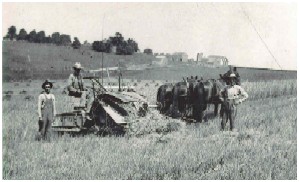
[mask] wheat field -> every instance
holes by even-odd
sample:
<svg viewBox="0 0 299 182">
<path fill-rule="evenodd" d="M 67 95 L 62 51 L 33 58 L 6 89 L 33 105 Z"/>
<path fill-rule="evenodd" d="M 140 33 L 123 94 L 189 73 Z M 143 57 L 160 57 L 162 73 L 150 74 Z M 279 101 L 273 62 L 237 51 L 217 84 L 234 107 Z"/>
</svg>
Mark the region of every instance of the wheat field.
<svg viewBox="0 0 299 182">
<path fill-rule="evenodd" d="M 16 84 L 12 83 L 3 83 L 3 91 L 13 90 L 14 92 L 10 99 L 3 98 L 2 136 L 3 140 L 3 179 L 21 180 L 19 179 L 34 180 L 46 179 L 51 180 L 78 180 L 83 179 L 87 180 L 140 179 L 179 179 L 183 180 L 246 179 L 256 180 L 271 179 L 297 180 L 297 80 L 275 80 L 267 82 L 247 82 L 241 83 L 249 95 L 249 99 L 238 107 L 236 122 L 235 126 L 237 130 L 233 132 L 225 131 L 220 131 L 220 118 L 212 116 L 214 106 L 209 106 L 205 114 L 206 122 L 188 124 L 180 120 L 168 118 L 153 109 L 145 118 L 140 118 L 133 131 L 123 137 L 98 137 L 94 135 L 71 137 L 67 135 L 53 138 L 51 142 L 40 142 L 33 140 L 37 130 L 37 99 L 42 81 L 32 81 L 28 87 L 25 83 Z M 159 80 L 128 80 L 131 85 L 135 85 L 137 93 L 144 95 L 151 103 L 155 102 L 157 88 L 166 81 Z M 58 79 L 53 92 L 57 99 L 57 112 L 65 112 L 68 99 L 62 92 L 65 82 Z M 20 93 L 25 90 L 26 94 Z"/>
</svg>

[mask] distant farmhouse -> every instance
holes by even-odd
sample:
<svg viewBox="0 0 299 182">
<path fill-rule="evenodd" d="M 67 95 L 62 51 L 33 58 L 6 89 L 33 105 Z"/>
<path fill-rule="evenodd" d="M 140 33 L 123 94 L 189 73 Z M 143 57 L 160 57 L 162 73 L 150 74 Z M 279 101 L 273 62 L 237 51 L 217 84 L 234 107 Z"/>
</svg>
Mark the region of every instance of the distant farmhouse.
<svg viewBox="0 0 299 182">
<path fill-rule="evenodd" d="M 168 58 L 166 56 L 162 55 L 157 55 L 155 56 L 156 60 L 152 62 L 154 63 L 152 64 L 161 65 L 166 65 L 168 62 Z"/>
<path fill-rule="evenodd" d="M 216 66 L 227 66 L 228 64 L 228 60 L 225 56 L 215 55 L 210 55 L 206 57 L 203 56 L 203 53 L 198 53 L 195 61 L 193 58 L 188 59 L 188 57 L 187 53 L 183 52 L 176 52 L 172 54 L 166 53 L 154 53 L 154 55 L 156 59 L 153 63 L 153 64 L 164 65 L 162 64 L 167 64 L 171 62 L 178 62 L 191 63 L 200 65 L 205 66 L 215 67 Z"/>
<path fill-rule="evenodd" d="M 167 53 L 163 54 L 165 53 L 155 53 L 154 55 L 156 59 L 154 63 L 155 64 L 166 64 L 170 62 L 183 62 L 187 63 L 193 60 L 194 61 L 193 59 L 188 59 L 188 57 L 187 53 L 183 52 L 176 52 L 172 54 Z"/>
<path fill-rule="evenodd" d="M 218 66 L 223 65 L 228 65 L 228 59 L 224 56 L 213 55 L 209 55 L 208 58 L 209 59 L 208 63 L 211 64 Z"/>
<path fill-rule="evenodd" d="M 188 59 L 189 64 L 190 63 L 194 63 L 194 59 L 192 58 L 190 59 Z"/>
<path fill-rule="evenodd" d="M 172 57 L 172 61 L 179 62 L 188 62 L 188 57 L 187 53 L 183 52 L 176 52 L 174 53 L 173 53 Z"/>
<path fill-rule="evenodd" d="M 197 64 L 205 66 L 227 66 L 228 64 L 228 59 L 224 56 L 214 55 L 210 55 L 207 57 L 203 57 L 203 53 L 198 53 L 197 56 Z"/>
</svg>

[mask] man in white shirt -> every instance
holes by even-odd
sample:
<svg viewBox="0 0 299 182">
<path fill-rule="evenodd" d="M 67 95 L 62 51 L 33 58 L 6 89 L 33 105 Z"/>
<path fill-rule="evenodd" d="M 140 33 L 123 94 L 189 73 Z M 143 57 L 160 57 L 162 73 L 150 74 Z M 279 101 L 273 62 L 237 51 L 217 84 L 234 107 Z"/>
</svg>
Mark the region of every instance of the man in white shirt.
<svg viewBox="0 0 299 182">
<path fill-rule="evenodd" d="M 228 120 L 230 120 L 230 130 L 234 130 L 234 122 L 236 115 L 237 105 L 240 104 L 248 98 L 248 94 L 247 93 L 240 85 L 236 85 L 235 80 L 236 75 L 234 73 L 230 73 L 228 81 L 228 85 L 222 90 L 220 95 L 220 99 L 223 103 L 222 102 L 221 113 L 222 118 L 221 127 L 223 131 Z"/>
</svg>

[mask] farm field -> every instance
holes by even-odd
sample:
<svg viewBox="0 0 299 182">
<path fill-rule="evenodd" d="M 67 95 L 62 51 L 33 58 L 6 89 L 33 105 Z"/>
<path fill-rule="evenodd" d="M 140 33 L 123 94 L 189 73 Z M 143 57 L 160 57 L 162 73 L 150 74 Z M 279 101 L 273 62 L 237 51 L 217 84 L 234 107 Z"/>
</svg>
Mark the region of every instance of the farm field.
<svg viewBox="0 0 299 182">
<path fill-rule="evenodd" d="M 238 106 L 236 125 L 237 131 L 232 132 L 226 131 L 220 132 L 220 118 L 212 116 L 213 105 L 205 113 L 206 122 L 188 124 L 177 119 L 167 118 L 155 110 L 139 120 L 126 137 L 97 137 L 93 135 L 82 137 L 73 137 L 65 136 L 53 139 L 50 143 L 33 141 L 37 130 L 37 98 L 40 91 L 41 80 L 34 80 L 30 82 L 3 83 L 3 121 L 2 125 L 3 141 L 3 179 L 24 179 L 31 180 L 46 179 L 50 180 L 93 179 L 183 179 L 188 180 L 199 179 L 250 179 L 254 180 L 271 179 L 297 179 L 297 81 L 295 78 L 286 80 L 257 81 L 253 80 L 242 82 L 242 85 L 249 95 L 249 100 Z M 155 102 L 157 89 L 166 80 L 149 80 L 129 79 L 123 81 L 135 87 L 137 92 L 145 96 L 151 103 Z M 69 98 L 62 93 L 65 86 L 65 80 L 56 80 L 53 91 L 57 99 L 57 112 L 65 112 L 68 108 L 66 104 Z M 13 91 L 10 97 L 5 97 L 7 91 Z M 171 82 L 176 80 L 167 80 Z"/>
</svg>

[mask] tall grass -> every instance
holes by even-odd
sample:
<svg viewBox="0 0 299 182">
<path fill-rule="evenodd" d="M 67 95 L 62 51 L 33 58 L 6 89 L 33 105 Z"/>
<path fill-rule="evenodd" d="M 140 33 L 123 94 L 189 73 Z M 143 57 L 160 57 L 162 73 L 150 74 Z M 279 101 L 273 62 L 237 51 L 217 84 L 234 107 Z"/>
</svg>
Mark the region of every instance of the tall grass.
<svg viewBox="0 0 299 182">
<path fill-rule="evenodd" d="M 64 136 L 60 138 L 55 138 L 50 142 L 36 142 L 34 138 L 37 128 L 37 98 L 39 90 L 29 90 L 29 94 L 35 95 L 34 100 L 25 101 L 22 95 L 13 95 L 12 101 L 3 101 L 3 179 L 10 179 L 91 179 L 207 179 L 297 179 L 297 148 L 296 127 L 297 115 L 296 81 L 253 82 L 244 83 L 244 87 L 250 96 L 249 100 L 238 106 L 236 125 L 237 132 L 220 131 L 220 118 L 211 116 L 212 108 L 205 112 L 209 122 L 189 124 L 160 115 L 157 111 L 153 111 L 145 118 L 140 119 L 141 124 L 137 131 L 152 131 L 148 134 L 119 137 L 98 137 L 91 135 L 83 137 L 74 137 Z M 142 81 L 136 86 L 137 92 L 145 95 L 150 102 L 155 102 L 156 92 L 155 83 L 163 84 L 163 82 Z M 66 95 L 60 95 L 64 83 L 59 81 L 60 88 L 53 90 L 57 99 L 57 110 L 62 113 L 65 109 Z M 167 126 L 174 123 L 179 126 L 171 132 L 157 132 L 156 128 Z M 15 86 L 6 85 L 7 89 Z M 33 82 L 32 86 L 40 84 Z M 270 95 L 264 95 L 264 91 Z M 19 89 L 23 89 L 21 84 Z M 145 87 L 146 82 L 149 86 Z"/>
</svg>

